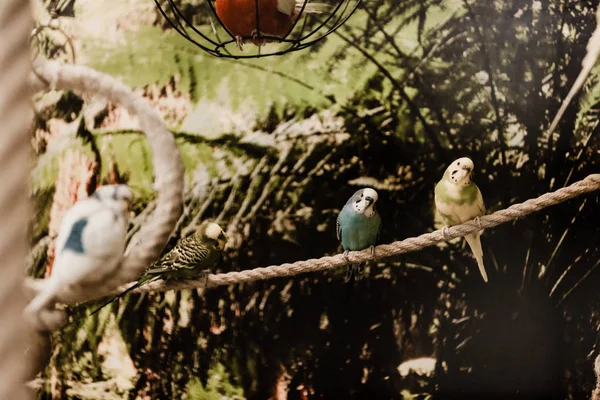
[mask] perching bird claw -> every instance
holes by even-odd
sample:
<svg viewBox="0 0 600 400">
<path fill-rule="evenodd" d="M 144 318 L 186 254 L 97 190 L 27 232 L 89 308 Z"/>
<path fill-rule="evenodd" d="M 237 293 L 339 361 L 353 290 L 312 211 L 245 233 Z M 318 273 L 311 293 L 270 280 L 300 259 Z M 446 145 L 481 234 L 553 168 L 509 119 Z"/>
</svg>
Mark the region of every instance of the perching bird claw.
<svg viewBox="0 0 600 400">
<path fill-rule="evenodd" d="M 345 283 L 349 282 L 352 276 L 353 270 L 353 266 L 348 258 L 348 256 L 349 250 L 346 250 L 343 252 L 343 256 L 347 264 L 346 267 Z"/>
<path fill-rule="evenodd" d="M 263 34 L 258 29 L 254 29 L 253 31 L 252 29 L 251 36 L 254 38 L 252 39 L 256 39 L 259 35 L 262 36 Z"/>
<path fill-rule="evenodd" d="M 449 240 L 447 236 L 448 234 L 449 226 L 443 226 L 441 230 L 444 241 L 448 241 Z"/>
<path fill-rule="evenodd" d="M 482 227 L 480 217 L 478 216 L 477 215 L 474 219 L 475 223 L 476 221 L 480 230 L 479 233 L 480 234 L 482 234 L 484 230 Z"/>
<path fill-rule="evenodd" d="M 243 45 L 244 41 L 242 37 L 242 36 L 237 35 L 236 37 L 235 35 L 236 44 L 237 48 L 241 51 L 243 51 Z"/>
<path fill-rule="evenodd" d="M 210 273 L 210 270 L 203 270 L 205 271 L 201 271 L 200 274 L 199 279 L 202 283 L 201 287 L 203 288 L 207 288 L 208 284 L 208 277 Z"/>
<path fill-rule="evenodd" d="M 346 262 L 349 263 L 350 263 L 350 259 L 349 261 L 348 256 L 349 250 L 345 250 L 343 253 L 343 256 Z"/>
</svg>

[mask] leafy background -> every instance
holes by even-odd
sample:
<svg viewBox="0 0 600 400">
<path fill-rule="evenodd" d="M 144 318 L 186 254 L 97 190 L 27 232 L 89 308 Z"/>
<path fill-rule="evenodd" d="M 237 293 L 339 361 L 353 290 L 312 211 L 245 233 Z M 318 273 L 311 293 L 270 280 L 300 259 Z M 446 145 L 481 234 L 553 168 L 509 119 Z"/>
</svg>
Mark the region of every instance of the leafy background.
<svg viewBox="0 0 600 400">
<path fill-rule="evenodd" d="M 314 47 L 284 56 L 245 60 L 218 59 L 196 49 L 169 28 L 151 0 L 63 1 L 60 25 L 73 41 L 76 62 L 115 75 L 144 95 L 160 111 L 175 135 L 187 171 L 184 213 L 165 251 L 207 217 L 220 223 L 232 238 L 218 272 L 241 270 L 337 253 L 334 219 L 347 198 L 360 187 L 370 186 L 379 190 L 384 244 L 439 228 L 433 208 L 433 188 L 449 161 L 469 155 L 476 163 L 476 180 L 491 212 L 566 185 L 598 171 L 600 160 L 597 112 L 600 99 L 600 74 L 597 68 L 553 135 L 545 132 L 579 71 L 588 39 L 594 29 L 597 1 L 535 1 L 365 0 L 347 24 Z M 494 395 L 506 398 L 587 399 L 594 387 L 593 360 L 598 353 L 600 195 L 590 194 L 486 231 L 482 239 L 490 283 L 484 285 L 468 250 L 460 240 L 372 263 L 364 280 L 344 285 L 342 270 L 211 289 L 127 296 L 93 317 L 84 317 L 97 303 L 73 308 L 71 318 L 75 323 L 54 334 L 51 358 L 38 383 L 43 398 L 114 399 L 367 399 L 485 398 Z M 137 194 L 130 239 L 147 219 L 154 206 L 151 155 L 135 119 L 117 105 L 58 91 L 37 94 L 33 143 L 37 156 L 31 188 L 38 209 L 33 224 L 31 274 L 43 277 L 52 261 L 52 241 L 63 210 L 99 183 L 126 181 Z M 188 13 L 200 10 L 203 1 L 183 1 Z M 53 35 L 45 46 L 55 49 L 64 37 Z M 37 10 L 41 24 L 49 18 L 41 3 Z M 62 46 L 58 51 L 67 61 L 72 54 Z"/>
</svg>

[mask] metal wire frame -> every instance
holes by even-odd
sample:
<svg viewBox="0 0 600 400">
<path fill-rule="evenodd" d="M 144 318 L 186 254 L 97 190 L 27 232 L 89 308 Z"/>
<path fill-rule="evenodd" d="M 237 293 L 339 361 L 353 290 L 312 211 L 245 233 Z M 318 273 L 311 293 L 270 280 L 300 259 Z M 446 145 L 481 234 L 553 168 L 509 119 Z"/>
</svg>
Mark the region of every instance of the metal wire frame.
<svg viewBox="0 0 600 400">
<path fill-rule="evenodd" d="M 71 63 L 76 64 L 76 56 L 75 47 L 71 38 L 58 24 L 57 17 L 53 16 L 50 22 L 46 24 L 36 24 L 29 38 L 29 45 L 31 50 L 32 64 L 42 52 L 40 39 L 39 38 L 42 33 L 47 30 L 57 32 L 65 38 L 65 45 L 62 47 L 68 47 L 71 54 Z M 45 81 L 37 71 L 33 67 L 32 69 L 35 75 L 43 81 Z M 35 43 L 36 39 L 38 43 Z"/>
<path fill-rule="evenodd" d="M 154 1 L 160 12 L 170 25 L 174 29 L 187 40 L 206 52 L 216 57 L 237 59 L 252 58 L 258 58 L 282 55 L 294 51 L 305 49 L 322 40 L 343 25 L 358 8 L 362 0 L 337 0 L 337 4 L 331 6 L 333 7 L 328 16 L 319 22 L 317 27 L 303 35 L 307 22 L 305 17 L 301 28 L 299 38 L 295 39 L 288 38 L 300 20 L 309 0 L 303 0 L 298 16 L 286 34 L 282 37 L 262 35 L 260 29 L 259 0 L 255 0 L 256 29 L 257 35 L 253 36 L 242 36 L 243 41 L 252 40 L 285 43 L 290 44 L 286 48 L 267 53 L 260 53 L 260 46 L 257 54 L 232 54 L 227 46 L 231 45 L 236 46 L 237 42 L 236 38 L 223 23 L 218 16 L 212 0 L 205 0 L 209 5 L 211 14 L 209 18 L 214 38 L 209 37 L 194 26 L 189 19 L 185 17 L 173 0 L 168 0 L 169 8 L 172 14 L 172 19 L 158 0 Z M 213 17 L 217 20 L 219 25 L 229 36 L 228 40 L 221 40 L 213 21 Z M 185 26 L 203 39 L 204 44 L 190 35 Z M 333 20 L 331 27 L 323 33 L 319 31 Z"/>
</svg>

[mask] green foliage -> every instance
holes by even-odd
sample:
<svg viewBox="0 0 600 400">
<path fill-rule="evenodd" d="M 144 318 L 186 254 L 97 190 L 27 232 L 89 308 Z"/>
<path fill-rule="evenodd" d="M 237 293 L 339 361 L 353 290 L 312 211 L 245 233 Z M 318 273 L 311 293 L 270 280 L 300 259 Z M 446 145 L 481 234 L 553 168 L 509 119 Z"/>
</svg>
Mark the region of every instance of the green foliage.
<svg viewBox="0 0 600 400">
<path fill-rule="evenodd" d="M 218 271 L 232 271 L 334 254 L 338 249 L 334 231 L 335 215 L 356 186 L 368 182 L 380 191 L 384 243 L 421 234 L 434 228 L 432 188 L 449 160 L 466 155 L 475 160 L 478 182 L 490 210 L 520 202 L 599 170 L 597 134 L 582 144 L 579 132 L 594 133 L 598 86 L 594 79 L 578 107 L 573 103 L 559 131 L 550 139 L 544 132 L 578 70 L 593 26 L 596 1 L 526 2 L 521 0 L 484 2 L 424 1 L 376 1 L 362 3 L 365 9 L 315 51 L 247 62 L 217 60 L 195 51 L 174 35 L 150 26 L 125 34 L 124 45 L 88 43 L 92 65 L 119 76 L 133 86 L 163 85 L 177 74 L 177 89 L 188 95 L 195 109 L 180 127 L 174 127 L 189 178 L 202 162 L 219 183 L 205 188 L 211 199 L 187 191 L 185 225 L 197 212 L 231 226 L 238 244 L 229 249 Z M 268 398 L 283 375 L 289 374 L 292 390 L 302 387 L 319 398 L 417 398 L 461 392 L 483 398 L 492 391 L 507 392 L 507 397 L 536 391 L 560 398 L 586 399 L 594 377 L 586 357 L 594 348 L 598 315 L 597 273 L 593 274 L 599 256 L 598 196 L 591 195 L 485 232 L 482 239 L 486 261 L 491 267 L 490 284 L 483 287 L 467 248 L 447 243 L 371 265 L 365 280 L 344 286 L 339 271 L 301 275 L 293 279 L 262 281 L 183 294 L 130 296 L 109 312 L 121 315 L 119 327 L 141 377 L 136 387 L 140 396 L 179 398 L 185 390 L 190 398 Z M 143 194 L 151 191 L 152 172 L 147 144 L 138 133 L 96 133 L 98 146 L 113 157 Z M 92 379 L 105 370 L 92 355 L 98 340 L 83 340 L 90 335 L 104 335 L 108 310 L 83 327 L 84 339 L 64 338 L 57 369 L 62 377 Z M 328 136 L 319 130 L 305 138 L 306 126 L 291 120 L 331 106 L 327 94 L 334 94 L 338 104 L 331 108 L 344 122 L 344 130 Z M 272 134 L 283 121 L 297 129 L 300 135 L 289 140 L 290 152 L 237 142 L 257 128 Z M 420 356 L 434 356 L 448 365 L 437 369 L 433 378 L 413 381 L 400 377 L 396 368 L 402 361 Z M 247 130 L 209 125 L 216 116 L 248 123 Z M 246 174 L 234 174 L 242 161 L 250 164 Z M 57 153 L 40 157 L 41 164 L 53 162 Z M 178 239 L 176 231 L 166 250 Z M 264 169 L 253 170 L 264 159 Z"/>
<path fill-rule="evenodd" d="M 191 379 L 188 386 L 188 390 L 187 394 L 190 400 L 245 400 L 243 388 L 234 385 L 231 380 L 230 375 L 221 363 L 217 363 L 208 370 L 208 379 L 205 387 L 198 378 Z"/>
<path fill-rule="evenodd" d="M 323 64 L 340 45 L 339 39 L 327 43 L 319 52 L 308 57 L 300 52 L 294 53 L 286 57 L 275 57 L 267 59 L 239 61 L 214 58 L 196 49 L 182 38 L 172 32 L 166 33 L 155 27 L 145 26 L 138 31 L 125 34 L 124 45 L 116 47 L 105 43 L 91 43 L 89 51 L 90 57 L 89 64 L 98 70 L 122 77 L 126 83 L 134 87 L 144 87 L 151 84 L 163 85 L 173 76 L 179 77 L 177 89 L 190 95 L 194 102 L 203 105 L 207 102 L 214 102 L 235 112 L 251 110 L 258 113 L 266 111 L 272 101 L 280 108 L 291 102 L 300 107 L 308 105 L 321 107 L 329 104 L 321 92 L 334 94 L 340 100 L 352 93 L 354 83 L 360 83 L 365 76 L 349 64 L 341 65 L 332 75 L 323 69 Z M 158 50 L 162 57 L 153 57 Z"/>
<path fill-rule="evenodd" d="M 586 122 L 594 124 L 597 120 L 598 106 L 600 103 L 600 66 L 597 66 L 592 69 L 586 85 L 580 96 L 579 103 L 579 108 L 577 114 L 577 118 L 575 122 L 575 132 L 578 138 L 581 138 L 581 130 Z"/>
</svg>

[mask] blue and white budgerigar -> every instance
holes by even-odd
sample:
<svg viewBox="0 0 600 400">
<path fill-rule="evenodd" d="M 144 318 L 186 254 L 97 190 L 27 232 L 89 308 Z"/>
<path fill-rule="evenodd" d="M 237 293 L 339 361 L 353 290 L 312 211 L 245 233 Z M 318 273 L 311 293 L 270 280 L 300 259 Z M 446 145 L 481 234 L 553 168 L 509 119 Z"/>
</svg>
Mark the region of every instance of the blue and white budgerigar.
<svg viewBox="0 0 600 400">
<path fill-rule="evenodd" d="M 29 321 L 35 323 L 37 314 L 51 302 L 61 288 L 78 284 L 89 285 L 97 283 L 114 273 L 124 251 L 129 218 L 128 209 L 133 197 L 132 193 L 127 185 L 105 185 L 100 187 L 90 196 L 77 202 L 67 211 L 61 223 L 55 244 L 55 259 L 50 277 L 44 280 L 36 296 L 25 309 L 25 315 Z"/>
<path fill-rule="evenodd" d="M 381 219 L 375 207 L 378 198 L 378 194 L 374 189 L 368 188 L 357 190 L 353 195 L 346 203 L 340 212 L 337 218 L 336 225 L 337 237 L 343 247 L 345 257 L 349 251 L 359 251 L 367 248 L 371 248 L 371 254 L 374 255 L 374 247 L 378 241 L 381 224 Z M 365 264 L 354 264 L 347 266 L 346 275 L 346 283 L 350 280 L 354 271 L 355 279 L 360 279 L 361 272 L 360 268 Z"/>
<path fill-rule="evenodd" d="M 222 228 L 216 223 L 204 220 L 198 227 L 193 234 L 178 241 L 175 246 L 158 261 L 144 272 L 135 284 L 106 302 L 88 315 L 93 315 L 105 306 L 135 289 L 147 283 L 160 279 L 166 280 L 193 279 L 199 278 L 207 271 L 214 267 L 220 259 L 228 238 Z"/>
<path fill-rule="evenodd" d="M 446 170 L 442 178 L 435 187 L 435 201 L 436 207 L 444 223 L 449 226 L 461 224 L 470 220 L 478 218 L 486 213 L 486 210 L 482 195 L 477 185 L 473 182 L 474 164 L 472 160 L 466 157 L 458 159 L 451 163 Z M 488 283 L 488 278 L 483 261 L 483 252 L 480 237 L 483 231 L 480 231 L 464 236 L 477 261 L 479 269 L 484 281 Z"/>
</svg>

